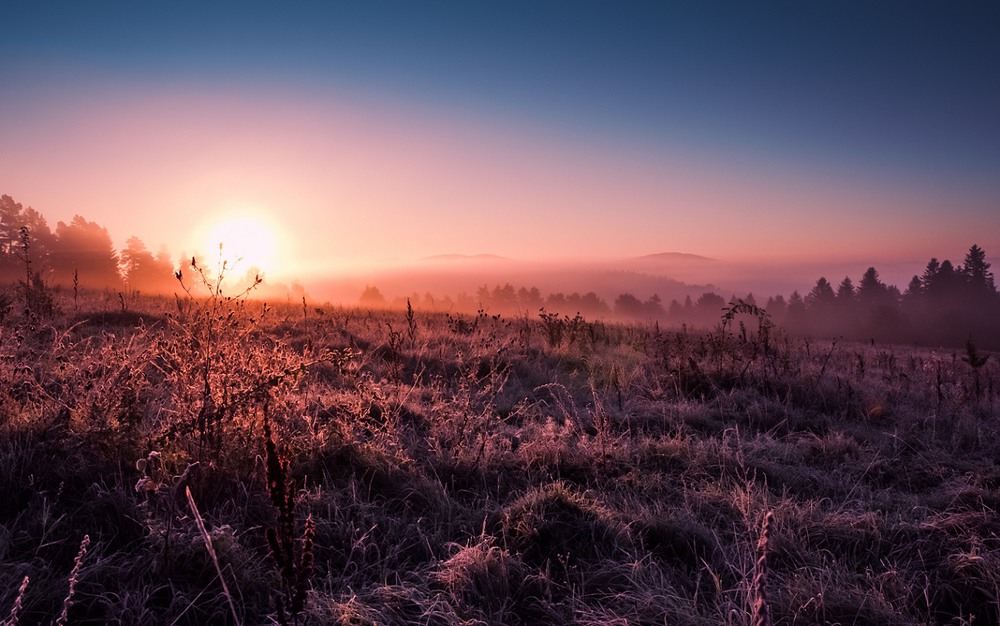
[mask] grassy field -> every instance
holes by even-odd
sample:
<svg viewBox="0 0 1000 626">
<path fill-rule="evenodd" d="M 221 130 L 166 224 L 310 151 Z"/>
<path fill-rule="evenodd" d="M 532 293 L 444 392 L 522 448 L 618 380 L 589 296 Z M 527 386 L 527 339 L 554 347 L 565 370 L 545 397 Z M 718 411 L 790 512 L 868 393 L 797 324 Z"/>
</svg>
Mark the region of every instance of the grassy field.
<svg viewBox="0 0 1000 626">
<path fill-rule="evenodd" d="M 4 624 L 733 624 L 997 624 L 1000 613 L 1000 363 L 982 354 L 790 338 L 750 308 L 734 311 L 711 333 L 609 324 L 561 317 L 458 317 L 283 305 L 274 307 L 228 298 L 160 300 L 92 295 L 85 299 L 58 298 L 53 318 L 8 311 L 0 326 L 0 612 Z"/>
</svg>

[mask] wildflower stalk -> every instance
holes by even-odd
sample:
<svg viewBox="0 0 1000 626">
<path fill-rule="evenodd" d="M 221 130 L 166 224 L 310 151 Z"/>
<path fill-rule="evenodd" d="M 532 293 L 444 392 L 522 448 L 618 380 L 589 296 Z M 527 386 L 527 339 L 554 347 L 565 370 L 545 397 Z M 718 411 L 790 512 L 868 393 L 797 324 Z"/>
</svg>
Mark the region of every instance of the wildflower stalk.
<svg viewBox="0 0 1000 626">
<path fill-rule="evenodd" d="M 7 619 L 0 623 L 4 626 L 15 626 L 18 621 L 18 617 L 23 604 L 23 601 L 29 581 L 29 576 L 25 575 L 20 586 L 14 603 Z"/>
<path fill-rule="evenodd" d="M 68 612 L 72 604 L 72 600 L 79 578 L 79 574 L 90 540 L 89 535 L 85 535 L 80 545 L 79 550 L 74 562 L 74 566 L 69 577 L 69 587 L 67 595 L 64 600 L 61 612 L 55 623 L 58 626 L 64 626 L 68 618 Z"/>
<path fill-rule="evenodd" d="M 757 544 L 757 560 L 755 564 L 751 593 L 751 626 L 771 626 L 772 622 L 767 600 L 767 550 L 769 539 L 770 528 L 773 518 L 773 511 L 768 511 L 764 519 L 759 540 Z"/>
</svg>

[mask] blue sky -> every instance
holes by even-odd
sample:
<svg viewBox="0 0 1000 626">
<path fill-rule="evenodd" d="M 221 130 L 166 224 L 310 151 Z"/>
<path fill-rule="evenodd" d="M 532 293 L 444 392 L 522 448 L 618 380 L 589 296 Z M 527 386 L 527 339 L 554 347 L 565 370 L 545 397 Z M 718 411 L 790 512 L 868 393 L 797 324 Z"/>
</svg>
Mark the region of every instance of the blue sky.
<svg viewBox="0 0 1000 626">
<path fill-rule="evenodd" d="M 926 223 L 925 239 L 940 233 L 929 215 L 949 213 L 969 229 L 977 223 L 997 233 L 1000 203 L 1000 4 L 983 2 L 777 2 L 773 3 L 639 2 L 227 2 L 6 2 L 0 9 L 6 32 L 0 40 L 0 113 L 0 131 L 30 142 L 32 136 L 56 146 L 60 138 L 48 134 L 56 121 L 83 115 L 83 110 L 145 103 L 150 93 L 239 94 L 245 107 L 274 96 L 339 106 L 345 97 L 356 107 L 384 107 L 408 125 L 454 123 L 458 133 L 480 128 L 513 133 L 553 147 L 554 155 L 588 146 L 656 179 L 663 163 L 686 162 L 720 184 L 759 177 L 771 185 L 831 189 L 872 190 L 869 200 L 844 213 L 849 220 L 870 215 L 887 195 L 883 225 L 906 217 L 907 197 L 935 199 L 912 207 Z M 48 214 L 42 200 L 60 203 L 51 193 L 0 174 L 0 185 L 18 189 L 23 200 Z M 31 145 L 0 146 L 0 165 L 15 161 L 19 151 L 32 158 Z M 969 233 L 954 232 L 955 242 L 983 235 L 982 226 Z M 652 201 L 636 217 L 656 211 Z M 54 211 L 70 211 L 64 200 Z"/>
</svg>

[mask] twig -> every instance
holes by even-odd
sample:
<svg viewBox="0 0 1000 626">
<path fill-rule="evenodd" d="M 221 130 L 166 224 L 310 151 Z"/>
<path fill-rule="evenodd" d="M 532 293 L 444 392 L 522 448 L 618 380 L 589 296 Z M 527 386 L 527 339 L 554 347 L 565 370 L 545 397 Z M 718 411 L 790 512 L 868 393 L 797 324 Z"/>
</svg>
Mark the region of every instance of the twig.
<svg viewBox="0 0 1000 626">
<path fill-rule="evenodd" d="M 205 543 L 208 552 L 216 570 L 222 586 L 224 594 L 227 600 L 233 616 L 235 624 L 242 624 L 237 614 L 232 597 L 222 573 L 220 565 L 209 534 L 206 528 L 202 517 L 199 512 L 189 487 L 185 487 L 186 496 L 198 529 Z"/>
</svg>

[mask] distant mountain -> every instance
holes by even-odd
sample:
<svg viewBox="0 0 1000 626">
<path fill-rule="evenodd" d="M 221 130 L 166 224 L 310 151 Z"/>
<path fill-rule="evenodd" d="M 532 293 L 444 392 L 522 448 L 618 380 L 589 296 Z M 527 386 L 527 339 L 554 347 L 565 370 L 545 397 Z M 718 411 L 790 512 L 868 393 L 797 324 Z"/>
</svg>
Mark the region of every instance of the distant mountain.
<svg viewBox="0 0 1000 626">
<path fill-rule="evenodd" d="M 663 252 L 636 257 L 630 260 L 644 262 L 695 262 L 714 261 L 715 259 L 694 254 L 675 252 Z"/>
<path fill-rule="evenodd" d="M 699 283 L 714 282 L 720 269 L 717 260 L 696 254 L 677 252 L 661 252 L 620 260 L 615 264 L 619 269 L 661 276 L 667 276 L 688 283 Z"/>
<path fill-rule="evenodd" d="M 458 254 L 441 254 L 422 258 L 421 261 L 444 262 L 457 262 L 480 261 L 509 261 L 510 258 L 492 254 L 478 254 L 474 255 Z"/>
</svg>

